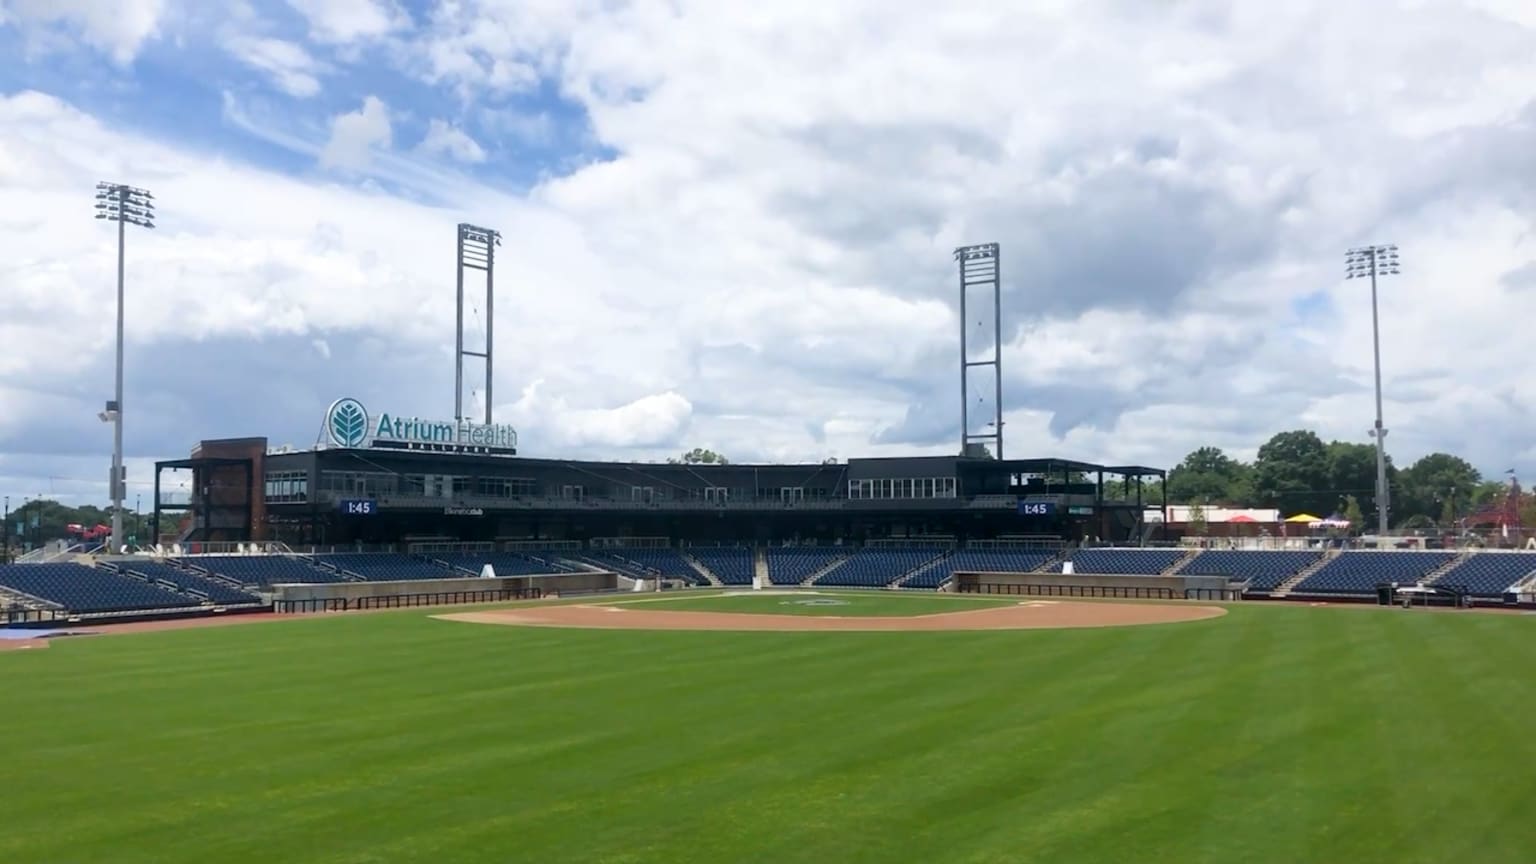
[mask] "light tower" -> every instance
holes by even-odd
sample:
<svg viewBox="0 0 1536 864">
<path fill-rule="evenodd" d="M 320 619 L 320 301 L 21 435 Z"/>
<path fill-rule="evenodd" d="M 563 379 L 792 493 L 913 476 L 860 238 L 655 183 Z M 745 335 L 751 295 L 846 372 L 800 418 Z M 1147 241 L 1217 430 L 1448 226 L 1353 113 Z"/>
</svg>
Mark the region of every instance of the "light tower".
<svg viewBox="0 0 1536 864">
<path fill-rule="evenodd" d="M 993 442 L 993 458 L 1003 459 L 1003 430 L 1001 354 L 1001 298 L 1000 246 L 996 242 L 955 248 L 953 255 L 958 264 L 959 286 L 961 409 L 961 456 L 969 455 L 972 444 L 989 440 Z M 993 309 L 993 339 L 990 359 L 972 361 L 968 341 L 967 303 L 969 295 L 978 288 L 988 290 Z M 993 372 L 993 418 L 987 423 L 988 433 L 972 433 L 970 411 L 970 371 L 977 367 L 991 367 Z"/>
<path fill-rule="evenodd" d="M 457 261 L 456 373 L 455 408 L 455 422 L 460 423 L 464 421 L 463 396 L 464 357 L 474 357 L 484 360 L 485 397 L 484 424 L 492 424 L 493 375 L 494 279 L 495 248 L 501 244 L 501 236 L 498 231 L 461 222 L 458 226 Z M 466 350 L 464 343 L 464 320 L 465 274 L 468 269 L 483 272 L 484 278 L 486 324 L 483 350 Z"/>
<path fill-rule="evenodd" d="M 118 223 L 115 397 L 98 416 L 105 422 L 114 423 L 114 441 L 109 490 L 113 508 L 111 523 L 110 550 L 115 553 L 121 550 L 123 543 L 123 516 L 125 473 L 123 465 L 124 321 L 125 226 L 131 224 L 150 229 L 154 227 L 154 198 L 148 191 L 121 184 L 99 182 L 96 187 L 95 219 Z"/>
<path fill-rule="evenodd" d="M 1371 283 L 1371 302 L 1375 390 L 1375 422 L 1370 434 L 1375 440 L 1377 463 L 1376 494 L 1378 517 L 1378 545 L 1385 541 L 1389 528 L 1390 493 L 1387 480 L 1384 440 L 1388 432 L 1383 423 L 1381 360 L 1377 280 L 1378 276 L 1395 275 L 1400 272 L 1398 250 L 1394 244 L 1357 247 L 1346 252 L 1346 280 L 1369 276 Z"/>
</svg>

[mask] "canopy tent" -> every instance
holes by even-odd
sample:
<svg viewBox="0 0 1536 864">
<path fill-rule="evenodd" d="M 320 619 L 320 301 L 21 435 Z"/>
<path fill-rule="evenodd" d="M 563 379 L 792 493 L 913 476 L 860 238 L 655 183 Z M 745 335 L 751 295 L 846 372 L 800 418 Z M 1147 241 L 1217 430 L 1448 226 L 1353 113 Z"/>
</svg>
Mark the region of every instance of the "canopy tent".
<svg viewBox="0 0 1536 864">
<path fill-rule="evenodd" d="M 1301 513 L 1284 519 L 1285 523 L 1312 524 L 1310 523 L 1321 521 L 1319 517 L 1305 513 Z"/>
</svg>

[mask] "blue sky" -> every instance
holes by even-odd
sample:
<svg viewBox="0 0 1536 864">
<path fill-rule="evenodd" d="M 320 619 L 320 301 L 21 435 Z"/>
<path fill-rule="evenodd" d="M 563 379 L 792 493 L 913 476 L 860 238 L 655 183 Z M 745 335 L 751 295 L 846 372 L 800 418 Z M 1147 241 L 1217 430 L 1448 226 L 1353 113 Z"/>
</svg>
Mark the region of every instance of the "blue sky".
<svg viewBox="0 0 1536 864">
<path fill-rule="evenodd" d="M 158 230 L 130 238 L 127 435 L 131 481 L 143 487 L 154 459 L 182 456 L 201 437 L 265 434 L 275 443 L 310 444 L 326 404 L 341 395 L 427 418 L 452 413 L 452 226 L 466 220 L 504 232 L 497 288 L 496 419 L 517 424 L 529 455 L 654 459 L 702 445 L 744 461 L 950 452 L 958 445 L 957 314 L 950 250 L 992 240 L 1004 247 L 1004 400 L 1010 452 L 1168 466 L 1206 443 L 1249 457 L 1270 434 L 1299 426 L 1362 442 L 1372 414 L 1368 300 L 1360 283 L 1341 280 L 1343 249 L 1367 242 L 1398 242 L 1405 272 L 1382 286 L 1389 440 L 1399 465 L 1440 448 L 1465 455 L 1489 473 L 1536 470 L 1530 427 L 1536 387 L 1523 372 L 1518 322 L 1536 317 L 1529 276 L 1536 256 L 1536 15 L 1520 0 L 1425 4 L 1296 2 L 1279 8 L 1206 0 L 1167 3 L 1156 16 L 1125 0 L 996 3 L 940 9 L 910 0 L 613 2 L 609 0 L 259 0 L 214 4 L 182 0 L 0 0 L 0 100 L 0 249 L 0 345 L 0 494 L 100 500 L 110 434 L 94 417 L 110 385 L 113 235 L 87 218 L 92 185 L 103 178 L 153 188 L 162 205 Z"/>
</svg>

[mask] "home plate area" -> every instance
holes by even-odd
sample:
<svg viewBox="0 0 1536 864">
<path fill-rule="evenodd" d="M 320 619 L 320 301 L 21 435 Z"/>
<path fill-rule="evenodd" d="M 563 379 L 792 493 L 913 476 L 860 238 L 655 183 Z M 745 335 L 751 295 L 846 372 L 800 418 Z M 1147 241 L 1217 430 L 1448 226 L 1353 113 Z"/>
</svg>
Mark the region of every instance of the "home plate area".
<svg viewBox="0 0 1536 864">
<path fill-rule="evenodd" d="M 1222 607 L 1179 604 L 1042 601 L 1029 601 L 997 607 L 911 616 L 857 617 L 647 609 L 642 605 L 582 604 L 443 614 L 434 617 L 449 621 L 516 626 L 653 630 L 739 631 L 963 631 L 1107 627 L 1186 622 L 1213 618 L 1226 614 Z"/>
</svg>

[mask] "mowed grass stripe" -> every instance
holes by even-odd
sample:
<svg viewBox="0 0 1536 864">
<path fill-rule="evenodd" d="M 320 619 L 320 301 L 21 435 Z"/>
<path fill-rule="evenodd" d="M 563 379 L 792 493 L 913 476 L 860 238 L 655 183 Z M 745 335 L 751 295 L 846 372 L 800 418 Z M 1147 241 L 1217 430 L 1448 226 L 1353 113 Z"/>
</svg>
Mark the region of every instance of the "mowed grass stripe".
<svg viewBox="0 0 1536 864">
<path fill-rule="evenodd" d="M 1222 620 L 1110 630 L 994 633 L 648 633 L 479 627 L 407 613 L 85 640 L 0 658 L 0 683 L 12 697 L 1 715 L 10 749 L 0 852 L 6 859 L 93 861 L 793 861 L 1064 861 L 1530 860 L 1536 837 L 1508 809 L 1532 800 L 1522 722 L 1534 708 L 1531 688 L 1500 686 L 1533 659 L 1528 619 L 1467 615 L 1239 607 Z M 1447 741 L 1459 729 L 1491 730 L 1506 743 Z M 1428 821 L 1422 788 L 1436 795 L 1441 809 Z"/>
</svg>

